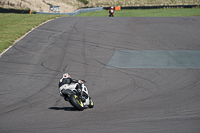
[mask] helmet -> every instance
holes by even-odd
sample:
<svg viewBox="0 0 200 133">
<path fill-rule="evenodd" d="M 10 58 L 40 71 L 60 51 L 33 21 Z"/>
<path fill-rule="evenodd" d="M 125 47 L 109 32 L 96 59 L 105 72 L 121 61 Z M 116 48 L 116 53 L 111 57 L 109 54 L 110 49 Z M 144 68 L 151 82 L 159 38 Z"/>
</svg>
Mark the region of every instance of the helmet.
<svg viewBox="0 0 200 133">
<path fill-rule="evenodd" d="M 63 78 L 71 78 L 71 77 L 68 73 L 64 73 L 66 74 L 63 74 Z"/>
<path fill-rule="evenodd" d="M 113 7 L 112 5 L 111 9 L 115 8 Z"/>
</svg>

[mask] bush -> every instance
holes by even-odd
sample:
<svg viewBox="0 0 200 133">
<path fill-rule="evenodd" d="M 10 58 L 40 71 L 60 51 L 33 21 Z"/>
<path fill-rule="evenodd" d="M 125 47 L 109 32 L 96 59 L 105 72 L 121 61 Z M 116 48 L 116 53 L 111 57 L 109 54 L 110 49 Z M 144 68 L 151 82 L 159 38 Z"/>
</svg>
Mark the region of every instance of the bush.
<svg viewBox="0 0 200 133">
<path fill-rule="evenodd" d="M 29 8 L 25 9 L 20 9 L 8 8 L 4 8 L 0 7 L 0 13 L 15 13 L 24 14 L 28 14 L 30 10 Z"/>
<path fill-rule="evenodd" d="M 86 0 L 77 0 L 81 2 L 85 5 L 87 5 L 89 2 Z"/>
</svg>

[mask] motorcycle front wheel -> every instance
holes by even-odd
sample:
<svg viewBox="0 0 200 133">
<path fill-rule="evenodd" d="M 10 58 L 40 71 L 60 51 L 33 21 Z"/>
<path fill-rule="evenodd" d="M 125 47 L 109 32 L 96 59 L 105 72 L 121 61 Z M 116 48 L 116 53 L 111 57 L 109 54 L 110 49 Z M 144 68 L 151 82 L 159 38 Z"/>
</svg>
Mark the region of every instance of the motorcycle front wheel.
<svg viewBox="0 0 200 133">
<path fill-rule="evenodd" d="M 84 107 L 84 106 L 83 102 L 79 99 L 77 95 L 73 95 L 73 93 L 70 97 L 70 101 L 71 105 L 75 107 L 78 111 L 83 111 Z"/>
<path fill-rule="evenodd" d="M 94 104 L 91 98 L 89 98 L 89 102 L 90 102 L 88 107 L 91 108 L 95 107 L 94 106 Z"/>
</svg>

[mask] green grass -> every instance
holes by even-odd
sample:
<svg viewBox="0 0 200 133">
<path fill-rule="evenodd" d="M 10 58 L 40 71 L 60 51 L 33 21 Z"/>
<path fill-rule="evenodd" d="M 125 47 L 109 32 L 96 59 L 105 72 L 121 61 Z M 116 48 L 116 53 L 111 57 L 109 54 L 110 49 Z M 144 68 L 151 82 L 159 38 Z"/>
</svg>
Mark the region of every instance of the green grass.
<svg viewBox="0 0 200 133">
<path fill-rule="evenodd" d="M 155 9 L 137 10 L 124 10 L 116 11 L 115 13 L 115 17 L 178 17 L 195 16 L 200 16 L 200 8 L 191 8 L 189 9 Z M 92 12 L 82 13 L 76 16 L 85 17 L 108 17 L 108 11 L 106 10 L 102 10 L 104 11 L 100 11 Z"/>
<path fill-rule="evenodd" d="M 33 28 L 46 21 L 53 18 L 60 17 L 60 15 L 48 15 L 30 14 L 6 14 L 0 13 L 0 53 L 4 51 L 3 50 L 7 49 L 9 46 L 13 45 L 14 41 L 21 37 L 22 36 Z"/>
</svg>

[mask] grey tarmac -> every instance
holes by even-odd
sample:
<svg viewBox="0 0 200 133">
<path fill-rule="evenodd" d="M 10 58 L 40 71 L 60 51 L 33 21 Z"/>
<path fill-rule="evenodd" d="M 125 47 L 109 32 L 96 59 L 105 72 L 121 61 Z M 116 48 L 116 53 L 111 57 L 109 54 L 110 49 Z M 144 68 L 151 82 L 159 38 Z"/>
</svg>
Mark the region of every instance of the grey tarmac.
<svg viewBox="0 0 200 133">
<path fill-rule="evenodd" d="M 120 133 L 124 132 L 129 133 L 200 133 L 200 70 L 198 66 L 194 68 L 189 66 L 176 68 L 170 67 L 163 68 L 158 66 L 145 68 L 145 63 L 135 69 L 134 65 L 134 61 L 139 62 L 141 56 L 135 55 L 135 51 L 169 51 L 173 54 L 173 51 L 188 51 L 192 52 L 185 58 L 193 60 L 191 63 L 195 63 L 198 59 L 193 55 L 192 51 L 200 51 L 200 17 L 166 17 L 145 18 L 135 17 L 131 18 L 127 17 L 123 18 L 85 17 L 63 17 L 52 20 L 38 27 L 32 31 L 0 57 L 0 133 L 25 133 L 29 132 L 40 133 L 73 133 L 77 132 L 86 133 L 109 133 L 114 132 Z M 64 72 L 66 72 L 76 79 L 86 79 L 90 96 L 93 98 L 94 106 L 93 110 L 88 108 L 83 111 L 78 111 L 74 108 L 59 95 L 58 86 L 58 82 Z M 114 56 L 117 51 L 132 51 L 134 54 L 123 56 L 118 59 Z M 128 67 L 120 67 L 120 62 L 130 62 Z M 114 62 L 114 67 L 109 67 L 112 58 L 119 60 Z M 154 60 L 155 54 L 151 59 L 155 62 L 160 60 Z M 148 63 L 145 56 L 149 55 L 144 54 L 144 60 Z M 172 57 L 167 54 L 166 58 Z M 163 56 L 162 53 L 157 56 Z M 174 56 L 174 60 L 178 59 Z"/>
</svg>

